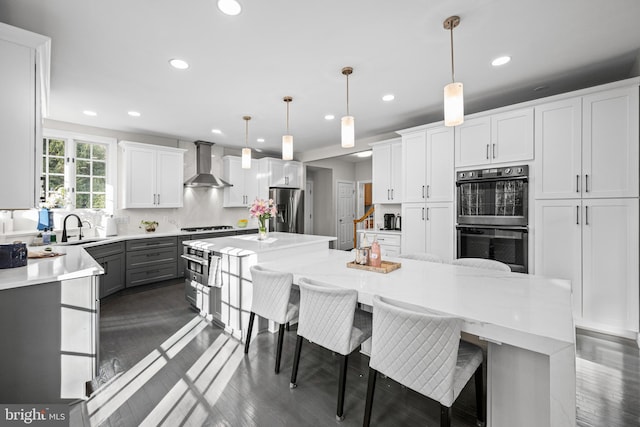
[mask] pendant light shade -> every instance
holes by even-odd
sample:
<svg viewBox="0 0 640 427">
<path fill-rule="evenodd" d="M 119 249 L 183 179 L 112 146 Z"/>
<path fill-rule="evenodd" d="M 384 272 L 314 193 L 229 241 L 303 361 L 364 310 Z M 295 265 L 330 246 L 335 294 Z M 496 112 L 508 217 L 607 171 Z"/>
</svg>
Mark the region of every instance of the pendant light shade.
<svg viewBox="0 0 640 427">
<path fill-rule="evenodd" d="M 341 122 L 341 146 L 344 148 L 350 148 L 355 146 L 355 136 L 354 117 L 349 114 L 349 77 L 353 72 L 353 67 L 344 67 L 341 72 L 346 76 L 346 92 L 347 108 L 347 112 L 346 116 L 342 117 Z"/>
<path fill-rule="evenodd" d="M 251 150 L 248 146 L 248 124 L 250 119 L 251 121 L 251 116 L 243 116 L 243 120 L 245 120 L 245 148 L 242 149 L 242 156 L 241 165 L 242 169 L 251 169 Z"/>
<path fill-rule="evenodd" d="M 282 160 L 293 160 L 293 136 L 289 134 L 289 105 L 292 101 L 292 97 L 287 96 L 282 99 L 286 104 L 287 108 L 286 119 L 286 135 L 283 135 L 282 140 Z"/>
<path fill-rule="evenodd" d="M 459 25 L 461 19 L 457 16 L 451 16 L 444 21 L 443 26 L 445 29 L 450 31 L 451 63 L 452 82 L 444 87 L 444 122 L 445 126 L 454 126 L 462 124 L 464 120 L 464 107 L 463 84 L 455 81 L 454 66 L 453 29 Z"/>
</svg>

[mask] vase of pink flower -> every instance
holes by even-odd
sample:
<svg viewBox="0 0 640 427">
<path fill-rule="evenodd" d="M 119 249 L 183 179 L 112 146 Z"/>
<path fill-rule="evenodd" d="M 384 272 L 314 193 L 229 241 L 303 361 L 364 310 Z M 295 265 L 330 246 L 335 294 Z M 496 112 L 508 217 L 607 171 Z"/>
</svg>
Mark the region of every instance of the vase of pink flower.
<svg viewBox="0 0 640 427">
<path fill-rule="evenodd" d="M 273 199 L 265 200 L 256 198 L 250 208 L 250 216 L 258 219 L 259 225 L 258 229 L 259 233 L 258 238 L 259 240 L 263 240 L 267 238 L 268 230 L 267 223 L 266 221 L 277 213 L 277 209 L 274 203 Z"/>
</svg>

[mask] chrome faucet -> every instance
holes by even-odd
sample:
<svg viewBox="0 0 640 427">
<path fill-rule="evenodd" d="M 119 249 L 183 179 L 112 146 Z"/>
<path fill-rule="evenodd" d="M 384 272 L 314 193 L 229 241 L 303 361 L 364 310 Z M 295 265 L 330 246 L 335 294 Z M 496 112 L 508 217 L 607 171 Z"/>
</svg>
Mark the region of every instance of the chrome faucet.
<svg viewBox="0 0 640 427">
<path fill-rule="evenodd" d="M 66 225 L 66 222 L 68 218 L 72 216 L 76 218 L 77 220 L 78 225 L 79 229 L 79 239 L 77 240 L 81 240 L 83 236 L 82 233 L 82 221 L 78 215 L 74 214 L 70 214 L 66 215 L 63 221 L 63 231 L 62 235 L 61 242 L 67 242 L 68 240 Z"/>
</svg>

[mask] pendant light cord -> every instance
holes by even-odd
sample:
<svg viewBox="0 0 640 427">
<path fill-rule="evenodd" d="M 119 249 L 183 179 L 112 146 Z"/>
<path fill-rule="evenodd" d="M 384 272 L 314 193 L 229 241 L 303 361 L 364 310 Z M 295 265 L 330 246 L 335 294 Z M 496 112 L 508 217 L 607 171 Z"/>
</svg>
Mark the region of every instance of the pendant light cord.
<svg viewBox="0 0 640 427">
<path fill-rule="evenodd" d="M 455 82 L 454 61 L 453 32 L 454 25 L 452 23 L 450 26 L 450 35 L 451 55 L 451 62 L 452 78 L 452 82 Z"/>
<path fill-rule="evenodd" d="M 287 109 L 286 112 L 286 128 L 287 136 L 289 133 L 289 103 L 291 102 L 286 102 Z"/>
<path fill-rule="evenodd" d="M 351 115 L 349 113 L 349 74 L 346 74 L 346 92 L 347 110 L 347 116 Z"/>
<path fill-rule="evenodd" d="M 245 118 L 245 145 L 248 149 L 248 125 L 249 119 Z"/>
</svg>

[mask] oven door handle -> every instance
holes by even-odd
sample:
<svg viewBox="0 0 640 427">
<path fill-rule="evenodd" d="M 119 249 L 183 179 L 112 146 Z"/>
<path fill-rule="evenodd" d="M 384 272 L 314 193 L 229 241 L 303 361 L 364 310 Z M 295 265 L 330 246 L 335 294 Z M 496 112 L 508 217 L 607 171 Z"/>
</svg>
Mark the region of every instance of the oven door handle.
<svg viewBox="0 0 640 427">
<path fill-rule="evenodd" d="M 209 264 L 207 260 L 201 258 L 183 254 L 181 257 L 190 261 L 192 261 L 201 265 L 206 266 Z"/>
<path fill-rule="evenodd" d="M 489 177 L 483 178 L 465 179 L 456 181 L 456 186 L 459 186 L 463 184 L 470 183 L 486 182 L 505 181 L 514 181 L 518 180 L 521 181 L 528 182 L 528 176 L 515 176 L 511 177 Z"/>
<path fill-rule="evenodd" d="M 473 225 L 470 224 L 466 225 L 456 225 L 456 229 L 488 229 L 501 230 L 518 231 L 528 233 L 528 227 L 524 226 L 511 226 L 489 225 Z"/>
</svg>

